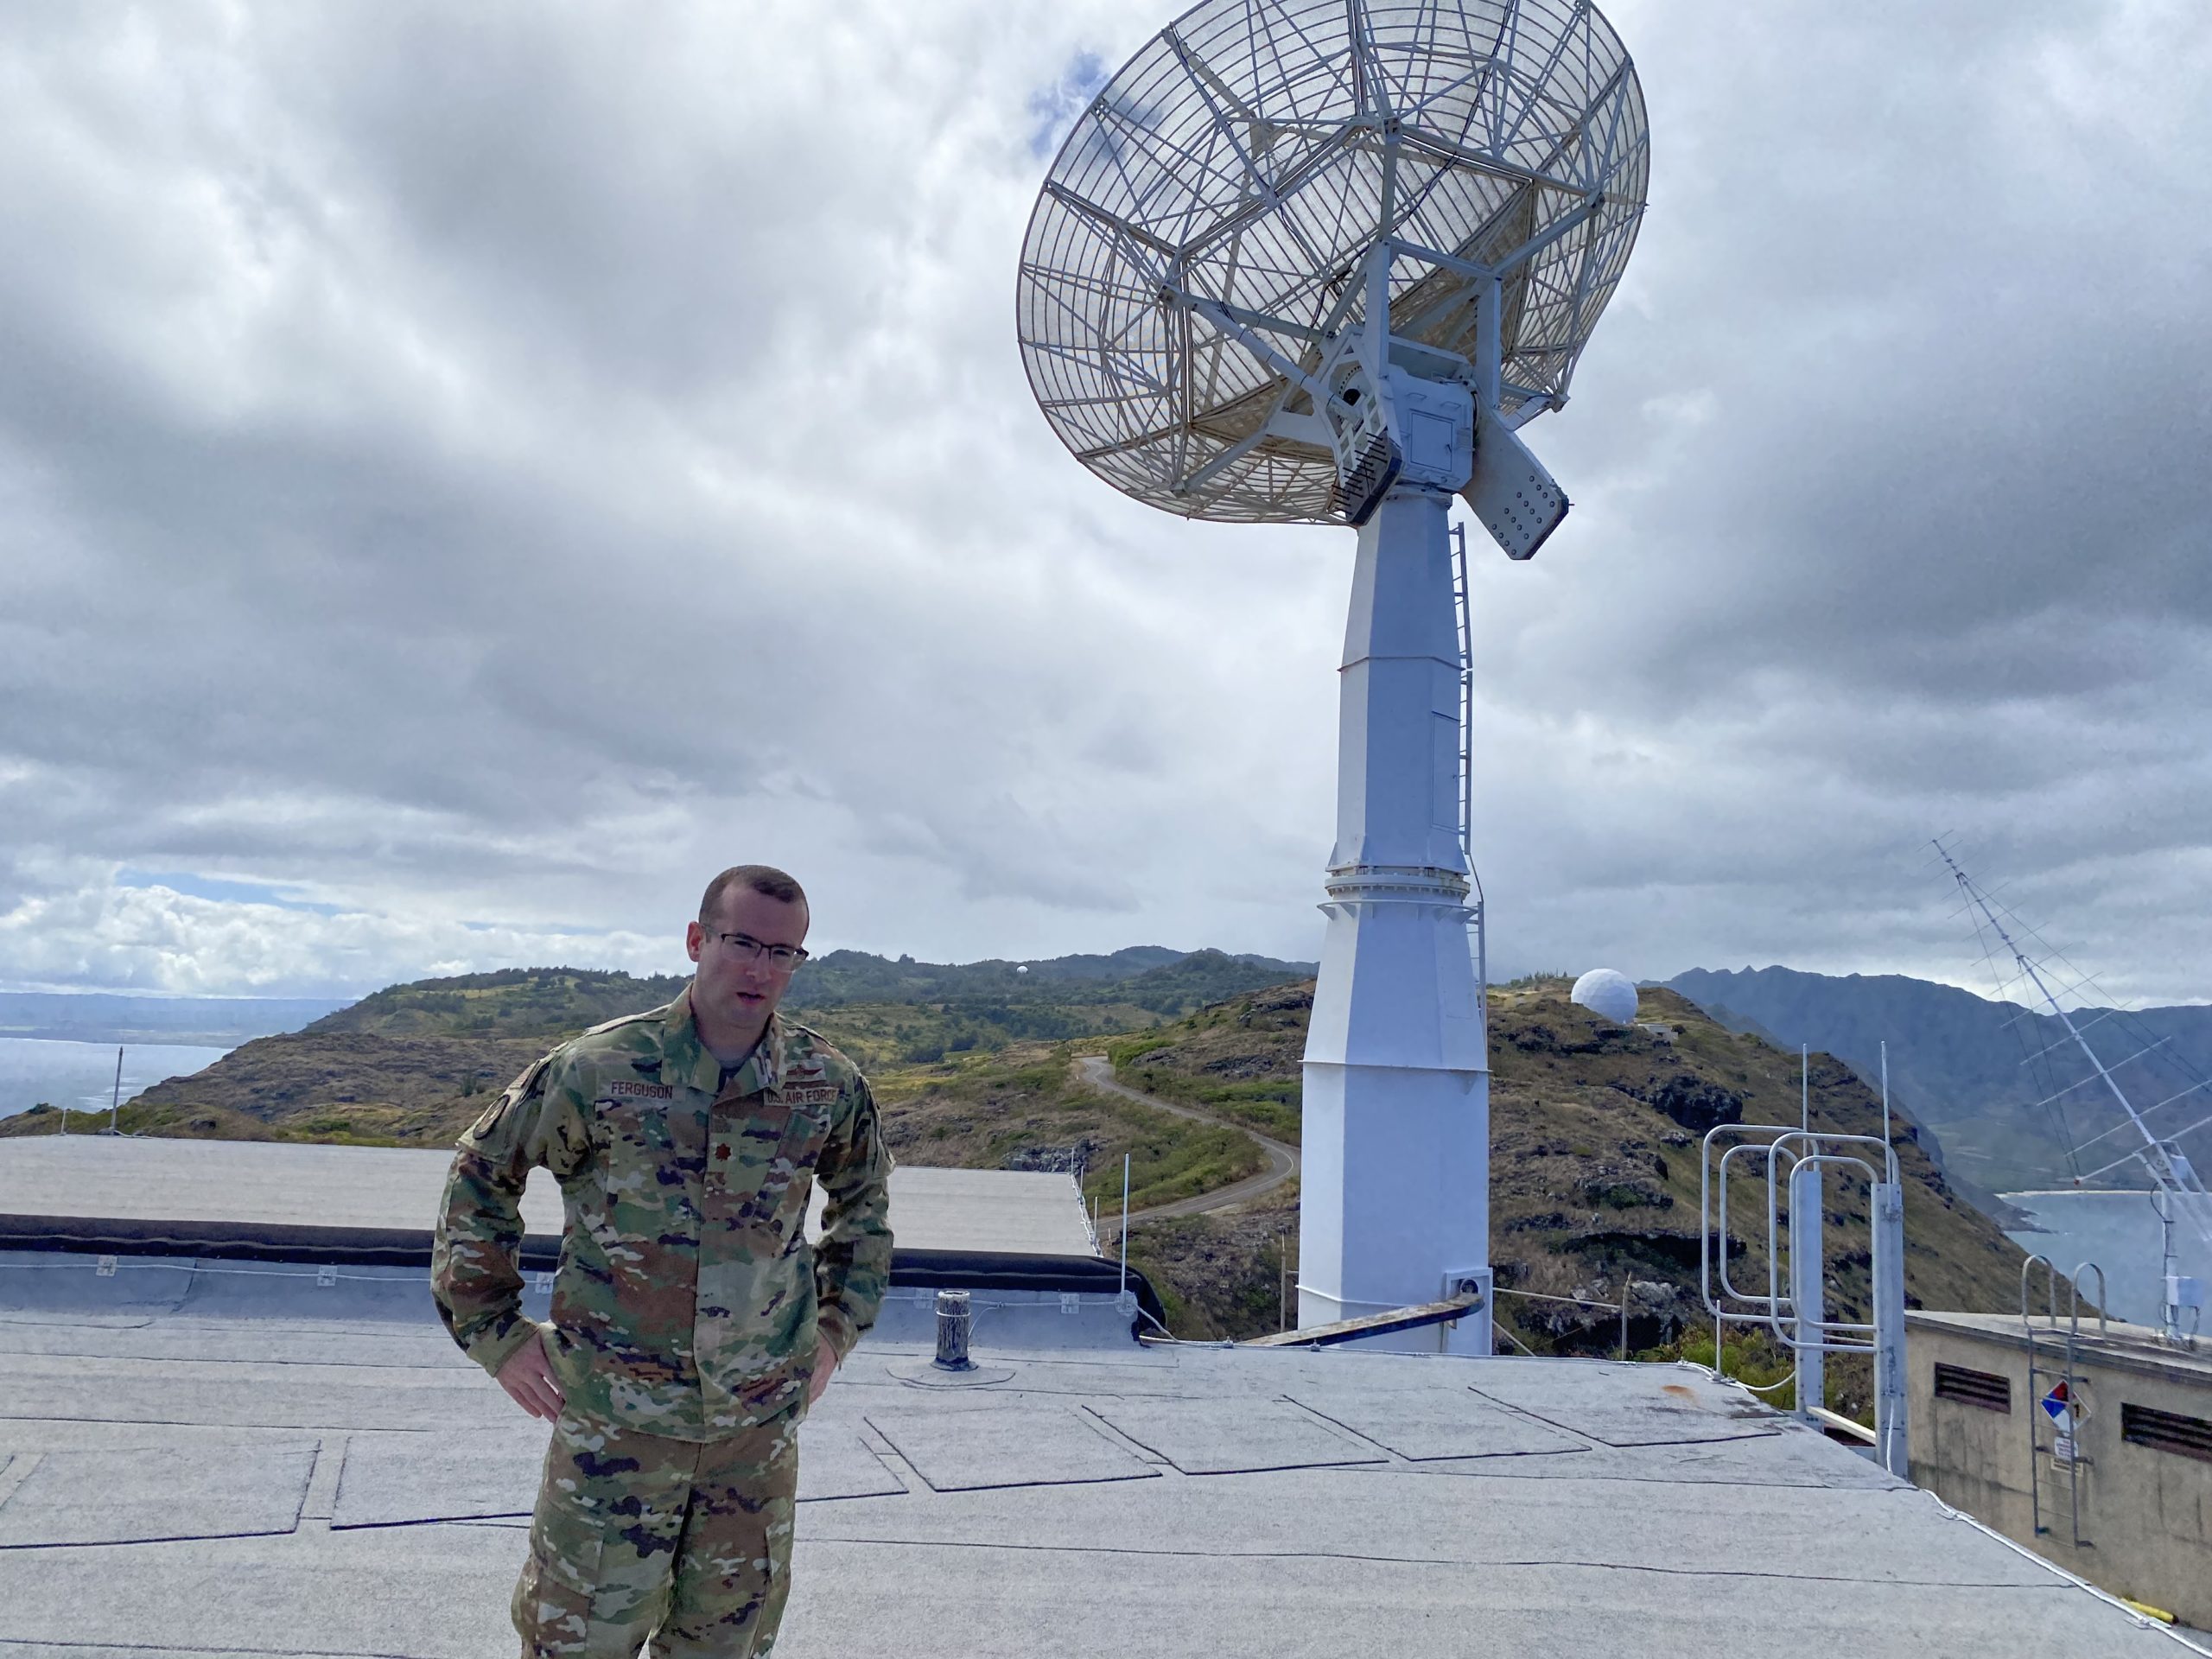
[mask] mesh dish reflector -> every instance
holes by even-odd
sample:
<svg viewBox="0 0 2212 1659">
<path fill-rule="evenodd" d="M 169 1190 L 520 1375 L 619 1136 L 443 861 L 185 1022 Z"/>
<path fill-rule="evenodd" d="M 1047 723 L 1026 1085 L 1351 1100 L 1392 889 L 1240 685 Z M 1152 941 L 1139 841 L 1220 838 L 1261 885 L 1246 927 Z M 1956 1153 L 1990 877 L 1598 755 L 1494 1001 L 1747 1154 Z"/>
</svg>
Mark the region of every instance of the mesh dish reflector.
<svg viewBox="0 0 2212 1659">
<path fill-rule="evenodd" d="M 1649 158 L 1645 111 L 1630 59 L 1603 16 L 1578 0 L 1205 0 L 1156 35 L 1103 88 L 1071 131 L 1046 181 L 1026 235 L 1017 296 L 1019 332 L 1029 380 L 1051 424 L 1077 460 L 1125 493 L 1182 516 L 1232 522 L 1347 522 L 1334 459 L 1325 436 L 1262 431 L 1272 415 L 1313 412 L 1281 364 L 1313 369 L 1329 340 L 1364 323 L 1361 261 L 1382 238 L 1491 268 L 1533 246 L 1502 280 L 1500 410 L 1510 423 L 1563 401 L 1575 361 L 1618 282 L 1641 222 Z M 1391 333 L 1476 361 L 1479 280 L 1402 248 L 1387 285 Z M 1217 302 L 1243 339 L 1194 310 L 1192 298 Z"/>
</svg>

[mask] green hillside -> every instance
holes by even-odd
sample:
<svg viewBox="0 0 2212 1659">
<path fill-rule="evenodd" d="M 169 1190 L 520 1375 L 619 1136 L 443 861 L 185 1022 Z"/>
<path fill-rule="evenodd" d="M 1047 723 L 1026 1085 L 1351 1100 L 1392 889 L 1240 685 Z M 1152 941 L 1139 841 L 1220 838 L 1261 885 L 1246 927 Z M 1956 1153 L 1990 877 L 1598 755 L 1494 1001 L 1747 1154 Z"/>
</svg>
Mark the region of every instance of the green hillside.
<svg viewBox="0 0 2212 1659">
<path fill-rule="evenodd" d="M 1074 1058 L 1102 1044 L 1017 1045 L 996 1055 L 968 1057 L 934 1067 L 892 1069 L 874 1080 L 887 1141 L 901 1162 L 934 1167 L 1061 1169 L 1081 1173 L 1084 1197 L 1097 1200 L 1102 1216 L 1113 1217 L 1121 1205 L 1123 1155 L 1131 1157 L 1130 1204 L 1133 1211 L 1197 1196 L 1256 1173 L 1264 1160 L 1251 1139 L 1233 1127 L 1200 1124 L 1086 1087 L 1076 1077 Z"/>
<path fill-rule="evenodd" d="M 1799 1121 L 1798 1056 L 1728 1030 L 1674 992 L 1646 989 L 1641 1015 L 1672 1033 L 1611 1026 L 1570 1002 L 1563 979 L 1492 992 L 1492 1255 L 1502 1290 L 1618 1303 L 1624 1283 L 1630 1286 L 1630 1347 L 1650 1351 L 1709 1330 L 1698 1300 L 1700 1139 L 1715 1119 L 1789 1123 Z M 1294 1139 L 1309 988 L 1284 986 L 1238 997 L 1180 1021 L 1110 1045 L 1122 1081 Z M 1204 1217 L 1132 1230 L 1132 1255 L 1188 1295 L 1192 1325 L 1232 1335 L 1275 1325 L 1286 1230 L 1295 1239 L 1294 1198 L 1245 1215 Z M 1908 1295 L 1916 1306 L 1985 1311 L 2015 1308 L 2021 1251 L 1957 1192 L 1904 1128 L 1896 1144 L 1907 1186 Z M 1503 1294 L 1499 1304 L 1516 1338 L 1537 1351 L 1609 1352 L 1618 1340 L 1618 1313 Z M 1830 1185 L 1831 1306 L 1869 1317 L 1865 1185 L 1836 1180 Z M 1832 1056 L 1815 1055 L 1810 1071 L 1814 1127 L 1879 1135 L 1879 1099 Z M 1736 1226 L 1731 1249 L 1739 1274 L 1764 1280 L 1764 1230 Z M 1732 1192 L 1732 1217 L 1764 1217 L 1763 1193 L 1741 1182 Z"/>
<path fill-rule="evenodd" d="M 1119 1205 L 1122 1157 L 1132 1159 L 1134 1209 L 1199 1196 L 1256 1173 L 1263 1160 L 1240 1124 L 1295 1141 L 1311 982 L 1268 984 L 1205 998 L 1219 979 L 1265 975 L 1267 965 L 1207 952 L 1166 962 L 1098 957 L 1057 976 L 960 976 L 874 957 L 830 988 L 880 995 L 910 978 L 969 993 L 936 1001 L 791 1002 L 870 1069 L 893 1151 L 909 1164 L 963 1167 L 1081 1169 L 1084 1191 L 1109 1218 Z M 1707 1326 L 1698 1299 L 1700 1136 L 1713 1122 L 1797 1122 L 1798 1057 L 1724 1025 L 1671 990 L 1644 991 L 1642 1027 L 1613 1027 L 1568 1001 L 1565 981 L 1548 979 L 1492 992 L 1492 1249 L 1508 1339 L 1538 1352 L 1609 1353 L 1619 1339 L 1618 1299 L 1628 1291 L 1630 1349 L 1659 1356 L 1692 1349 Z M 444 1146 L 482 1109 L 483 1099 L 553 1041 L 597 1020 L 665 1000 L 681 982 L 547 969 L 396 986 L 300 1032 L 247 1043 L 207 1071 L 152 1089 L 123 1112 L 125 1130 L 182 1135 Z M 1245 1337 L 1279 1329 L 1285 1283 L 1295 1280 L 1296 1183 L 1236 1211 L 1137 1224 L 1129 1252 L 1162 1291 L 1179 1336 Z M 1990 1312 L 2015 1306 L 2021 1253 L 1959 1193 L 1902 1125 L 1897 1147 L 1907 1185 L 1908 1294 L 1923 1306 Z M 1830 1306 L 1863 1319 L 1869 1294 L 1865 1185 L 1838 1178 L 1829 1186 Z M 1847 1065 L 1817 1054 L 1810 1068 L 1815 1126 L 1878 1135 L 1879 1102 Z M 1735 1188 L 1731 1259 L 1751 1282 L 1764 1278 L 1764 1196 L 1746 1181 Z M 1077 1057 L 1106 1052 L 1123 1083 L 1223 1120 L 1200 1123 L 1087 1088 L 1077 1078 Z M 0 1135 L 53 1132 L 58 1113 L 0 1118 Z M 1837 1366 L 1834 1402 L 1856 1408 L 1852 1367 Z M 1116 961 L 1135 970 L 1116 981 L 1092 969 Z"/>
<path fill-rule="evenodd" d="M 293 1032 L 246 1042 L 203 1072 L 156 1085 L 124 1112 L 124 1127 L 161 1135 L 447 1144 L 482 1110 L 482 1100 L 550 1046 L 604 1020 L 667 1002 L 686 980 L 551 967 L 440 978 L 391 986 Z M 1158 947 L 1135 947 L 1109 955 L 946 965 L 836 950 L 804 966 L 785 1000 L 788 1014 L 823 1030 L 873 1074 L 893 1078 L 910 1068 L 936 1068 L 946 1077 L 1014 1045 L 1090 1039 L 1147 1027 L 1250 988 L 1311 970 L 1311 965 L 1211 950 L 1181 953 Z M 0 1136 L 51 1132 L 60 1115 L 33 1112 L 0 1119 Z"/>
<path fill-rule="evenodd" d="M 957 1052 L 1147 1024 L 1249 989 L 1312 973 L 1313 965 L 1207 950 L 1185 953 L 1156 947 L 1134 947 L 1109 955 L 943 965 L 838 950 L 806 963 L 792 981 L 784 1007 L 797 1018 L 863 1007 L 911 1008 L 933 1016 L 927 1030 L 912 1020 L 882 1021 L 884 1034 L 901 1029 L 916 1043 L 935 1035 Z M 306 1033 L 350 1032 L 388 1036 L 524 1037 L 556 1039 L 609 1019 L 665 1003 L 688 982 L 685 976 L 639 977 L 620 972 L 546 967 L 425 980 L 386 988 L 306 1027 Z"/>
<path fill-rule="evenodd" d="M 317 1020 L 295 1035 L 321 1037 L 340 1033 L 400 1037 L 561 1039 L 618 1016 L 667 1002 L 688 982 L 688 976 L 639 977 L 620 972 L 561 968 L 507 969 L 392 985 Z"/>
</svg>

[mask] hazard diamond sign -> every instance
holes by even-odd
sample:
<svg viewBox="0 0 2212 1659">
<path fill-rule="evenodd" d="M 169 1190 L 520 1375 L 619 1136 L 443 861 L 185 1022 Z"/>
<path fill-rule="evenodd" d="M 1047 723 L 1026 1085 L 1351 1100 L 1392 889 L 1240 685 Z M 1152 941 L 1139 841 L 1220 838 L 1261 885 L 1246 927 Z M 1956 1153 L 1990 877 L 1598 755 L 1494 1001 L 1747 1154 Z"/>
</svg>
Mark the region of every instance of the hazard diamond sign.
<svg viewBox="0 0 2212 1659">
<path fill-rule="evenodd" d="M 2062 1436 L 2069 1436 L 2075 1432 L 2075 1404 L 2063 1379 L 2054 1385 L 2040 1402 L 2043 1408 L 2054 1422 L 2056 1432 Z"/>
</svg>

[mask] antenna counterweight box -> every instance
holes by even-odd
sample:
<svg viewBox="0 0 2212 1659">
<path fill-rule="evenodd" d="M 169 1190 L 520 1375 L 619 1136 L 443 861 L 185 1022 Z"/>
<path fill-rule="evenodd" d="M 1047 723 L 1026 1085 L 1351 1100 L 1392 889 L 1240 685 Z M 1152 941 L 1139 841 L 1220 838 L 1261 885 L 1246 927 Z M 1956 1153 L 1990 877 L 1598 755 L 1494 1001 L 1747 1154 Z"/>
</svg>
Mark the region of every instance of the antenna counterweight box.
<svg viewBox="0 0 2212 1659">
<path fill-rule="evenodd" d="M 1472 474 L 1460 495 L 1474 515 L 1511 559 L 1529 560 L 1564 519 L 1571 505 L 1556 482 L 1517 435 L 1501 420 L 1485 412 L 1476 430 Z"/>
</svg>

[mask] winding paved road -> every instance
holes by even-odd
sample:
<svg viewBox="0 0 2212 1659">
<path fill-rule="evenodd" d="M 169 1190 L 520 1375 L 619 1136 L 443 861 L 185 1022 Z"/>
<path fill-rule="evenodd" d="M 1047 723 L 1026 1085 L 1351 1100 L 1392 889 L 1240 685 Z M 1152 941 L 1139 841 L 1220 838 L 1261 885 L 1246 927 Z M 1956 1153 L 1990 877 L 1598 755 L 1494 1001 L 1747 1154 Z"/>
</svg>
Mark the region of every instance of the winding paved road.
<svg viewBox="0 0 2212 1659">
<path fill-rule="evenodd" d="M 1274 1189 L 1300 1173 L 1300 1150 L 1229 1118 L 1137 1090 L 1116 1080 L 1109 1058 L 1101 1055 L 1078 1056 L 1074 1063 L 1080 1080 L 1088 1086 L 1188 1120 L 1240 1130 L 1255 1142 L 1266 1155 L 1268 1166 L 1262 1173 L 1209 1192 L 1130 1213 L 1129 1222 L 1196 1215 L 1235 1207 Z M 1120 1217 L 1101 1215 L 1102 1231 L 1106 1224 L 1119 1224 Z"/>
</svg>

